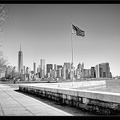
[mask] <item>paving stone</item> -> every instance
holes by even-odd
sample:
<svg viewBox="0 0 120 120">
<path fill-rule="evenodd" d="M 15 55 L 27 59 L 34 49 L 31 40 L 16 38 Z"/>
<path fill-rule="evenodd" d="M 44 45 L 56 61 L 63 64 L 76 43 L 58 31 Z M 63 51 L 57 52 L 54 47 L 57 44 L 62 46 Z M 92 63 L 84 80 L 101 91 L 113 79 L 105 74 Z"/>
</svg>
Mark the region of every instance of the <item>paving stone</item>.
<svg viewBox="0 0 120 120">
<path fill-rule="evenodd" d="M 5 108 L 20 108 L 22 106 L 19 104 L 2 104 L 2 107 Z"/>
<path fill-rule="evenodd" d="M 33 114 L 29 111 L 24 109 L 13 108 L 10 108 L 4 109 L 3 107 L 4 114 L 7 115 L 16 115 L 29 114 Z"/>
</svg>

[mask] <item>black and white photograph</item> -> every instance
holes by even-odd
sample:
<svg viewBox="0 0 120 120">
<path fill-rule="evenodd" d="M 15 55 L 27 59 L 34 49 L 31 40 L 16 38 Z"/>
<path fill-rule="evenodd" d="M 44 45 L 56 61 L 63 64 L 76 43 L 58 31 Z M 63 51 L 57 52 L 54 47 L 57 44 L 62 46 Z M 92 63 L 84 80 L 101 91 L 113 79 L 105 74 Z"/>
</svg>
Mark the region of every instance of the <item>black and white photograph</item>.
<svg viewBox="0 0 120 120">
<path fill-rule="evenodd" d="M 0 4 L 0 116 L 97 116 L 120 115 L 120 54 L 119 56 L 120 48 L 120 4 Z"/>
</svg>

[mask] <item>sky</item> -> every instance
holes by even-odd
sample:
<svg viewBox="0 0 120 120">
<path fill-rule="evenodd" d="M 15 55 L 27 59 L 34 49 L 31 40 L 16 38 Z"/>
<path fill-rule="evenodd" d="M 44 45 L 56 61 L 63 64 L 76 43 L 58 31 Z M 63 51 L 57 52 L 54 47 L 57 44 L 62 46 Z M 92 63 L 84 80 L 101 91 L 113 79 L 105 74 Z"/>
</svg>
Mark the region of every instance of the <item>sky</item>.
<svg viewBox="0 0 120 120">
<path fill-rule="evenodd" d="M 38 65 L 40 64 L 40 59 L 45 59 L 45 64 L 53 64 L 62 65 L 66 62 L 72 62 L 71 41 L 71 23 L 79 27 L 80 29 L 85 31 L 85 37 L 78 36 L 72 35 L 73 45 L 74 49 L 73 60 L 75 68 L 79 63 L 84 63 L 84 68 L 89 69 L 93 66 L 102 63 L 109 62 L 110 70 L 113 76 L 120 75 L 120 57 L 119 53 L 120 49 L 119 44 L 120 46 L 120 4 L 7 4 L 8 13 L 9 19 L 7 19 L 4 25 L 4 32 L 0 33 L 0 37 L 2 46 L 2 50 L 7 57 L 11 66 L 18 66 L 18 52 L 20 49 L 20 45 L 21 43 L 21 48 L 23 52 L 23 64 L 27 67 L 33 68 L 33 61 Z"/>
</svg>

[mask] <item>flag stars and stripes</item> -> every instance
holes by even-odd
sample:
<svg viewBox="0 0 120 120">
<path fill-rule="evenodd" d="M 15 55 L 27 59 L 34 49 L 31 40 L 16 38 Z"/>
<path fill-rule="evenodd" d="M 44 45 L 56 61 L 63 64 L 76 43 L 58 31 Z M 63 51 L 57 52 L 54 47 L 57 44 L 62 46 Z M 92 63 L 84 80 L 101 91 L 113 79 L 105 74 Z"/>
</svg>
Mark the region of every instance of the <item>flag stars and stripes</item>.
<svg viewBox="0 0 120 120">
<path fill-rule="evenodd" d="M 85 36 L 85 32 L 78 27 L 72 24 L 72 33 L 78 36 L 80 36 L 84 37 Z"/>
</svg>

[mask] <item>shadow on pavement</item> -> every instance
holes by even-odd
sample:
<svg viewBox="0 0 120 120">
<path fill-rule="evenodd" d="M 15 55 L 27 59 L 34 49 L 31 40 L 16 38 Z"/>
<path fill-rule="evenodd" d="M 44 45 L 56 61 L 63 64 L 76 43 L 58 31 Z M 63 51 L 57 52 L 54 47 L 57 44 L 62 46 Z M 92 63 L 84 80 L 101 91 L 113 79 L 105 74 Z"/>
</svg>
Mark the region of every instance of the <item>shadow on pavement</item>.
<svg viewBox="0 0 120 120">
<path fill-rule="evenodd" d="M 15 90 L 15 91 L 28 96 L 38 100 L 46 104 L 61 110 L 65 112 L 69 113 L 75 116 L 96 116 L 93 114 L 89 113 L 85 111 L 83 111 L 77 108 L 68 106 L 67 105 L 63 105 L 52 100 L 50 100 L 46 98 L 41 97 L 37 95 L 32 95 L 34 94 L 27 93 L 17 90 Z"/>
</svg>

